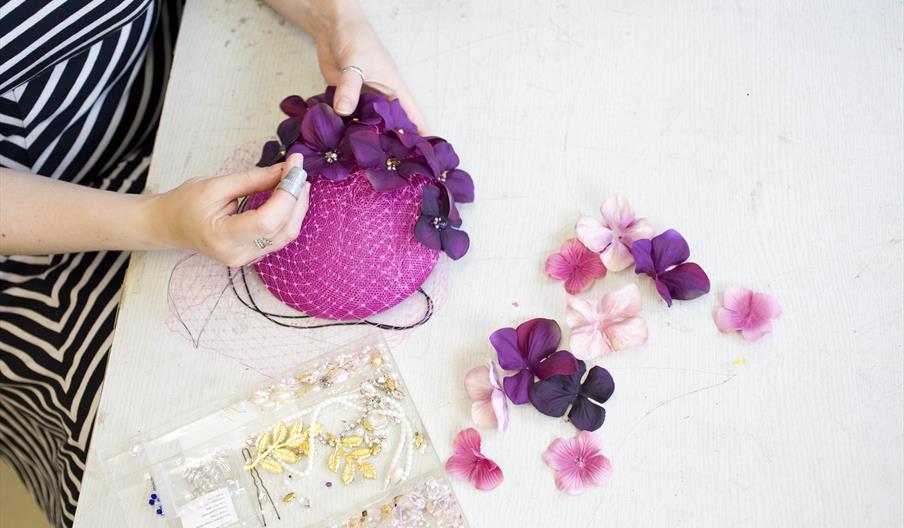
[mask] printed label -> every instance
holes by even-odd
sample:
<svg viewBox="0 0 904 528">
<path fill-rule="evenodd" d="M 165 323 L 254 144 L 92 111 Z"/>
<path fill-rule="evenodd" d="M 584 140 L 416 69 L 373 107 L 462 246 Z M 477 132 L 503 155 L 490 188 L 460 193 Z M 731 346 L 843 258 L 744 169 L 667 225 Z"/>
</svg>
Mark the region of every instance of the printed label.
<svg viewBox="0 0 904 528">
<path fill-rule="evenodd" d="M 180 517 L 183 528 L 226 528 L 239 520 L 233 503 L 227 488 L 221 488 L 191 501 L 182 509 Z"/>
</svg>

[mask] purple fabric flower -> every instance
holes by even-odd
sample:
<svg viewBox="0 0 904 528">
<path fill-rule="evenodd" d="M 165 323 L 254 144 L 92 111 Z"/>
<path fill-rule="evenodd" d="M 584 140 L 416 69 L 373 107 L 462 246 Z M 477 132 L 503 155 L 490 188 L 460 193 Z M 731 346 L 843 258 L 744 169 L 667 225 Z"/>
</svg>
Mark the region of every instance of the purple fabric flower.
<svg viewBox="0 0 904 528">
<path fill-rule="evenodd" d="M 496 350 L 499 363 L 502 369 L 510 371 L 518 371 L 513 375 L 505 378 L 503 382 L 504 390 L 514 404 L 523 404 L 529 402 L 528 391 L 533 386 L 535 377 L 543 380 L 556 375 L 568 375 L 574 373 L 577 367 L 577 361 L 569 351 L 556 351 L 561 339 L 561 331 L 559 325 L 552 319 L 537 318 L 524 322 L 516 328 L 503 328 L 496 331 L 490 336 L 490 342 Z"/>
<path fill-rule="evenodd" d="M 575 427 L 581 430 L 594 431 L 602 425 L 605 419 L 605 410 L 602 405 L 610 398 L 614 391 L 614 380 L 607 370 L 599 366 L 592 367 L 582 383 L 586 369 L 585 362 L 577 360 L 577 371 L 570 375 L 557 375 L 537 382 L 529 389 L 529 399 L 536 409 L 544 415 L 556 417 L 563 416 L 570 406 L 567 417 Z"/>
<path fill-rule="evenodd" d="M 266 167 L 271 166 L 283 160 L 286 153 L 279 141 L 273 140 L 266 142 L 263 146 L 261 156 L 256 165 L 259 167 Z"/>
<path fill-rule="evenodd" d="M 450 218 L 451 205 L 446 192 L 433 185 L 424 185 L 422 192 L 421 214 L 414 227 L 414 235 L 417 240 L 429 248 L 444 251 L 452 260 L 457 260 L 467 253 L 469 246 L 469 238 L 466 232 L 457 229 L 461 224 L 460 218 L 456 219 Z"/>
<path fill-rule="evenodd" d="M 374 109 L 374 104 L 379 101 L 385 101 L 386 99 L 384 95 L 378 93 L 368 92 L 361 92 L 357 106 L 354 112 L 347 116 L 341 116 L 346 123 L 355 122 L 368 125 L 377 125 L 383 120 Z M 322 103 L 332 108 L 335 94 L 336 86 L 328 86 L 323 94 L 319 94 L 311 97 L 307 100 L 307 105 L 312 106 Z"/>
<path fill-rule="evenodd" d="M 319 103 L 308 109 L 302 120 L 300 133 L 301 137 L 301 143 L 297 143 L 288 148 L 287 154 L 298 152 L 304 154 L 304 169 L 312 176 L 321 176 L 334 181 L 344 180 L 354 168 L 354 161 L 350 146 L 347 141 L 343 141 L 345 133 L 345 126 L 342 120 L 330 107 L 323 103 Z"/>
<path fill-rule="evenodd" d="M 382 118 L 384 126 L 384 133 L 391 133 L 397 137 L 405 146 L 410 148 L 423 141 L 423 138 L 418 135 L 416 125 L 409 119 L 400 102 L 396 99 L 391 101 L 386 99 L 373 103 L 373 110 Z"/>
<path fill-rule="evenodd" d="M 635 240 L 630 248 L 635 261 L 635 273 L 646 274 L 654 279 L 657 291 L 670 307 L 673 299 L 688 300 L 696 298 L 710 291 L 710 282 L 706 274 L 698 264 L 685 262 L 689 257 L 689 247 L 684 238 L 676 230 L 670 229 L 651 239 Z"/>
<path fill-rule="evenodd" d="M 374 189 L 380 192 L 394 190 L 407 185 L 408 181 L 404 176 L 410 175 L 401 168 L 402 161 L 410 155 L 412 149 L 406 147 L 394 136 L 382 135 L 368 127 L 353 127 L 356 129 L 349 132 L 350 143 L 356 160 L 360 167 L 367 169 L 367 176 Z"/>
<path fill-rule="evenodd" d="M 285 98 L 280 104 L 280 110 L 289 117 L 297 117 L 302 118 L 307 110 L 309 105 L 299 95 L 292 95 Z"/>
<path fill-rule="evenodd" d="M 456 203 L 469 203 L 474 201 L 474 184 L 472 178 L 466 171 L 458 169 L 459 159 L 451 144 L 439 138 L 434 138 L 417 144 L 415 149 L 422 155 L 403 163 L 403 168 L 408 172 L 416 172 L 435 179 L 444 185 Z"/>
</svg>

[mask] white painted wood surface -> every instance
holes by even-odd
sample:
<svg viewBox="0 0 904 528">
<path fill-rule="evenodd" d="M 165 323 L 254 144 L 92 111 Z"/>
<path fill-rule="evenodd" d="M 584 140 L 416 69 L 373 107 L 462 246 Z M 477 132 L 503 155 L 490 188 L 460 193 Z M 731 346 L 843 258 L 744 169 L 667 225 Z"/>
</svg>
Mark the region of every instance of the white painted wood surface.
<svg viewBox="0 0 904 528">
<path fill-rule="evenodd" d="M 469 407 L 460 382 L 465 371 L 492 353 L 486 338 L 494 329 L 540 315 L 564 321 L 565 291 L 542 273 L 543 260 L 567 237 L 578 214 L 593 213 L 608 194 L 620 190 L 659 228 L 677 227 L 689 240 L 693 257 L 713 278 L 713 294 L 666 309 L 649 282 L 641 282 L 651 339 L 646 346 L 605 358 L 618 386 L 600 434 L 617 470 L 610 484 L 575 498 L 559 494 L 540 454 L 554 437 L 573 434 L 573 427 L 525 408 L 514 409 L 510 432 L 484 434 L 485 451 L 505 469 L 505 483 L 492 493 L 480 493 L 459 482 L 455 487 L 473 526 L 901 526 L 904 521 L 904 372 L 902 226 L 904 222 L 903 3 L 857 0 L 810 3 L 761 0 L 682 2 L 365 0 L 366 10 L 423 106 L 434 131 L 450 139 L 476 180 L 478 201 L 465 212 L 473 250 L 450 271 L 448 301 L 434 320 L 395 350 L 428 430 L 445 458 L 454 432 L 469 425 Z M 150 178 L 150 188 L 166 190 L 193 176 L 213 174 L 233 148 L 270 135 L 279 119 L 277 102 L 288 93 L 312 94 L 322 88 L 312 45 L 299 31 L 254 1 L 193 0 L 187 6 Z M 195 350 L 166 328 L 165 282 L 177 255 L 161 251 L 132 257 L 91 454 L 119 445 L 136 431 L 260 381 L 260 376 L 212 352 Z M 774 334 L 753 345 L 717 331 L 711 319 L 724 287 L 744 285 L 776 295 L 785 309 Z M 87 468 L 77 519 L 79 527 L 122 526 L 94 459 Z M 596 284 L 593 296 L 636 279 L 623 272 Z"/>
</svg>

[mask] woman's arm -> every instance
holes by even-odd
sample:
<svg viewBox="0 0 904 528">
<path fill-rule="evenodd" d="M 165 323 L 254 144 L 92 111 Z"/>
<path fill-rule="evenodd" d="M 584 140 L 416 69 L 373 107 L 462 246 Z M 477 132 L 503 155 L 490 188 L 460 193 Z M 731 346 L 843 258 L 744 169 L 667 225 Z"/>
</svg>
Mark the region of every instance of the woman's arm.
<svg viewBox="0 0 904 528">
<path fill-rule="evenodd" d="M 238 214 L 238 199 L 249 194 L 273 189 L 290 166 L 301 166 L 303 159 L 299 153 L 286 162 L 265 168 L 254 168 L 247 171 L 218 177 L 189 180 L 171 191 L 157 195 L 132 195 L 100 190 L 7 169 L 0 169 L 0 254 L 42 254 L 102 250 L 136 250 L 182 248 L 203 253 L 230 266 L 238 266 L 281 248 L 297 236 L 307 209 L 310 185 L 306 183 L 298 200 L 285 191 L 276 191 L 266 203 L 256 210 Z M 269 238 L 273 244 L 262 251 L 255 245 L 254 239 Z"/>
<path fill-rule="evenodd" d="M 392 98 L 398 98 L 406 112 L 422 133 L 427 133 L 426 122 L 413 97 L 402 79 L 392 58 L 369 23 L 356 0 L 264 0 L 275 10 L 297 25 L 315 41 L 321 73 L 327 82 L 337 86 L 334 101 L 334 110 L 341 115 L 348 115 L 355 110 L 362 87 L 362 77 L 353 71 L 342 72 L 342 67 L 357 66 L 363 70 L 367 86 Z"/>
</svg>

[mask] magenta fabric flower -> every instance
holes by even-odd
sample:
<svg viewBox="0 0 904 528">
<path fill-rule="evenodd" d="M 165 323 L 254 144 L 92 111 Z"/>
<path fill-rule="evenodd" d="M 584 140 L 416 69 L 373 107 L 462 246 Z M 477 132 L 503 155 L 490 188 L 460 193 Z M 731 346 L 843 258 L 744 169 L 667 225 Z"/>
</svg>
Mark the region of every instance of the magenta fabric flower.
<svg viewBox="0 0 904 528">
<path fill-rule="evenodd" d="M 546 259 L 545 270 L 549 278 L 565 281 L 565 289 L 567 293 L 574 295 L 589 288 L 596 279 L 605 277 L 607 271 L 597 254 L 590 251 L 578 239 L 569 239 L 562 246 L 559 252 L 551 255 Z"/>
<path fill-rule="evenodd" d="M 494 362 L 488 361 L 486 365 L 482 365 L 469 370 L 464 379 L 465 390 L 472 403 L 471 413 L 472 419 L 478 427 L 493 428 L 503 431 L 507 429 L 509 419 L 507 398 L 503 392 Z"/>
<path fill-rule="evenodd" d="M 561 331 L 559 326 L 554 320 L 537 318 L 523 323 L 516 328 L 503 328 L 496 331 L 490 336 L 490 342 L 496 350 L 500 367 L 508 371 L 517 371 L 514 375 L 506 377 L 503 382 L 504 392 L 514 404 L 523 404 L 529 401 L 528 393 L 536 377 L 542 380 L 557 375 L 571 375 L 577 370 L 577 362 L 573 355 L 566 351 L 556 351 L 561 339 Z"/>
<path fill-rule="evenodd" d="M 592 359 L 617 350 L 622 350 L 645 343 L 648 336 L 648 328 L 645 320 L 638 315 L 641 307 L 641 297 L 638 287 L 634 284 L 629 284 L 616 291 L 604 294 L 600 300 L 594 300 L 575 297 L 569 298 L 566 310 L 566 321 L 571 329 L 570 348 L 576 358 L 584 360 Z"/>
<path fill-rule="evenodd" d="M 746 288 L 729 288 L 723 294 L 722 306 L 717 312 L 715 318 L 716 324 L 720 331 L 725 332 L 739 331 L 746 340 L 753 341 L 772 331 L 772 319 L 779 317 L 781 313 L 781 308 L 777 300 L 773 297 L 764 293 L 754 292 Z"/>
<path fill-rule="evenodd" d="M 581 430 L 573 439 L 567 440 L 560 438 L 555 439 L 549 446 L 543 455 L 544 462 L 556 471 L 556 486 L 560 491 L 574 495 L 581 494 L 588 486 L 600 486 L 605 484 L 610 480 L 613 470 L 612 462 L 601 453 L 601 444 L 597 435 Z"/>
<path fill-rule="evenodd" d="M 635 260 L 635 273 L 646 274 L 654 279 L 657 291 L 670 307 L 673 299 L 684 300 L 694 299 L 708 293 L 710 289 L 710 280 L 699 264 L 686 262 L 690 255 L 687 242 L 677 231 L 670 229 L 649 240 L 636 240 L 631 250 Z"/>
<path fill-rule="evenodd" d="M 620 194 L 616 193 L 605 201 L 601 207 L 602 221 L 590 216 L 584 216 L 579 219 L 575 227 L 579 240 L 590 250 L 601 254 L 601 260 L 607 269 L 613 271 L 620 271 L 631 265 L 634 261 L 630 248 L 635 240 L 650 238 L 654 233 L 652 226 L 643 218 L 637 218 L 627 199 Z"/>
<path fill-rule="evenodd" d="M 453 454 L 447 461 L 445 465 L 446 472 L 460 479 L 468 481 L 476 488 L 482 490 L 491 490 L 497 487 L 503 480 L 503 473 L 497 464 L 482 454 L 481 449 L 481 438 L 478 432 L 472 427 L 459 432 L 453 444 Z"/>
</svg>

